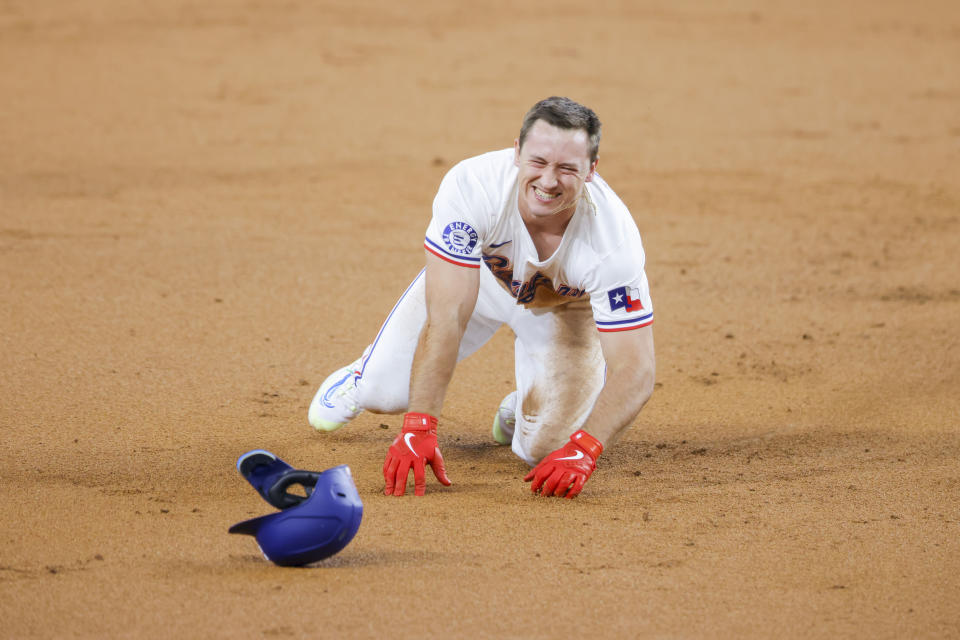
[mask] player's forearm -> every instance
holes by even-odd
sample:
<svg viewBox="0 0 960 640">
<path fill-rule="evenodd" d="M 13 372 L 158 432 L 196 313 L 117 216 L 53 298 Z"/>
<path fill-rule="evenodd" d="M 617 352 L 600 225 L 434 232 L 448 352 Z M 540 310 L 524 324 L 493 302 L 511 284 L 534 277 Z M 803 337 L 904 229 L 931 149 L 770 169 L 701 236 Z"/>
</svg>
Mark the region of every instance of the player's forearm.
<svg viewBox="0 0 960 640">
<path fill-rule="evenodd" d="M 415 354 L 411 373 L 409 411 L 439 416 L 447 388 L 454 372 L 462 332 L 455 322 L 432 322 L 428 319 L 421 334 Z"/>
<path fill-rule="evenodd" d="M 654 367 L 650 366 L 613 368 L 608 369 L 604 386 L 600 393 L 592 411 L 582 428 L 606 445 L 617 438 L 637 416 L 652 394 L 654 382 Z"/>
</svg>

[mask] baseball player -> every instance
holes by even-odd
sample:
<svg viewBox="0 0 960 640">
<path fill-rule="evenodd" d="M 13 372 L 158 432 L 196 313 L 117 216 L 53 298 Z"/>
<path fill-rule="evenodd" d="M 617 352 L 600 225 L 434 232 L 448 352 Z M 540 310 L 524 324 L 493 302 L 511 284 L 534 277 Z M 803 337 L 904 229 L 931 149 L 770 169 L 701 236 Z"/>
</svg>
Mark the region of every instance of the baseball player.
<svg viewBox="0 0 960 640">
<path fill-rule="evenodd" d="M 414 472 L 414 495 L 424 495 L 427 464 L 441 484 L 450 485 L 437 439 L 438 418 L 456 363 L 474 352 L 505 323 L 515 332 L 515 390 L 504 398 L 493 420 L 493 437 L 533 467 L 525 479 L 539 495 L 572 498 L 579 494 L 605 448 L 611 446 L 651 396 L 654 380 L 653 314 L 640 235 L 628 209 L 596 171 L 601 124 L 594 111 L 567 98 L 551 97 L 536 104 L 526 115 L 513 147 L 464 160 L 447 172 L 438 190 L 424 244 L 427 266 L 406 289 L 362 357 L 326 378 L 310 405 L 309 421 L 317 430 L 334 431 L 366 409 L 377 413 L 405 413 L 401 430 L 389 448 L 383 469 L 386 495 L 404 495 L 410 468 Z"/>
</svg>

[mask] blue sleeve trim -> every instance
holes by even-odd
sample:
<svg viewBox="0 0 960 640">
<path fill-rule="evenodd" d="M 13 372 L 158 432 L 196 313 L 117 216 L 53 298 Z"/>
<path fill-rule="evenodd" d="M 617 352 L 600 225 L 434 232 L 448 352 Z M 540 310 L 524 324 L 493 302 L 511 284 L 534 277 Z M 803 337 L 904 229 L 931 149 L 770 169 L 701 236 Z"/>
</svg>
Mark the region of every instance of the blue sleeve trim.
<svg viewBox="0 0 960 640">
<path fill-rule="evenodd" d="M 425 242 L 438 251 L 451 258 L 462 261 L 473 262 L 478 264 L 482 261 L 480 257 L 465 256 L 460 254 L 452 253 L 448 251 L 434 242 L 429 237 L 425 237 Z"/>
<path fill-rule="evenodd" d="M 596 321 L 596 324 L 600 326 L 614 326 L 638 323 L 645 321 L 653 317 L 653 312 L 636 318 L 624 320 L 616 321 Z"/>
</svg>

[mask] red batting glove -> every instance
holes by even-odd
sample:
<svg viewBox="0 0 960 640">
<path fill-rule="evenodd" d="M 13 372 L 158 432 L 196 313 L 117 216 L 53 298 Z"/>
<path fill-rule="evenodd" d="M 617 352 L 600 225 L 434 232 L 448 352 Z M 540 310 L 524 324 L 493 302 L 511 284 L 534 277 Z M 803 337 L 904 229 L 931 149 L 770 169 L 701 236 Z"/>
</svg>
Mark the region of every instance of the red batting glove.
<svg viewBox="0 0 960 640">
<path fill-rule="evenodd" d="M 596 467 L 596 458 L 603 452 L 603 445 L 595 438 L 583 430 L 579 430 L 570 437 L 570 442 L 547 456 L 525 476 L 524 481 L 533 481 L 531 489 L 535 494 L 539 491 L 541 496 L 550 496 L 565 497 L 571 499 L 580 493 L 585 483 Z"/>
<path fill-rule="evenodd" d="M 445 472 L 443 458 L 438 447 L 437 436 L 437 418 L 429 414 L 415 413 L 406 413 L 401 433 L 397 436 L 387 453 L 383 469 L 385 484 L 384 495 L 404 496 L 409 470 L 414 469 L 415 495 L 422 497 L 425 493 L 425 465 L 430 465 L 438 481 L 448 487 L 451 483 Z"/>
</svg>

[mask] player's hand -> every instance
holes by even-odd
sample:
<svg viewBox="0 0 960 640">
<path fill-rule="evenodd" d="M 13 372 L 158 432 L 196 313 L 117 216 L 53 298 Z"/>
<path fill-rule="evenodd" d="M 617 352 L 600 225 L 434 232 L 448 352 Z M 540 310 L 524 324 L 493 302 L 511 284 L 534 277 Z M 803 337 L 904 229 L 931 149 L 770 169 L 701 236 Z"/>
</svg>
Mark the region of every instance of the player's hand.
<svg viewBox="0 0 960 640">
<path fill-rule="evenodd" d="M 404 422 L 401 432 L 396 438 L 388 451 L 383 468 L 385 483 L 384 495 L 404 496 L 409 470 L 413 468 L 415 495 L 422 497 L 425 493 L 425 465 L 430 465 L 437 480 L 448 487 L 451 483 L 446 474 L 443 458 L 438 447 L 437 436 L 437 418 L 429 414 L 407 413 L 404 417 Z"/>
<path fill-rule="evenodd" d="M 603 446 L 600 442 L 583 430 L 578 430 L 565 445 L 547 456 L 525 476 L 524 481 L 532 481 L 531 490 L 535 493 L 539 492 L 541 496 L 552 496 L 572 498 L 579 494 L 585 483 L 596 467 L 596 460 L 603 451 Z"/>
</svg>

